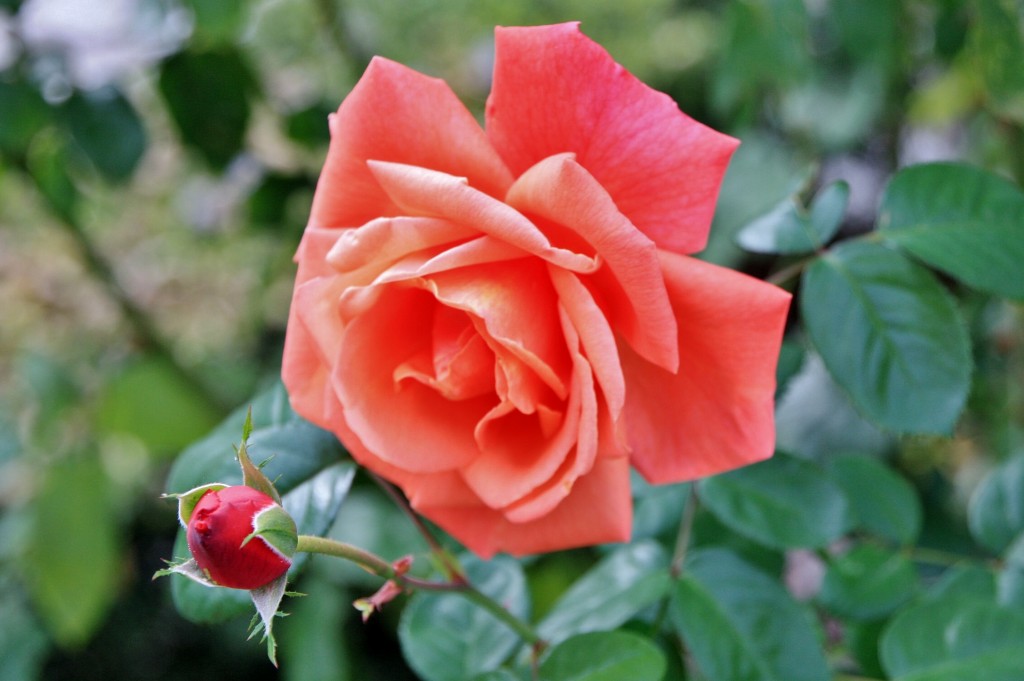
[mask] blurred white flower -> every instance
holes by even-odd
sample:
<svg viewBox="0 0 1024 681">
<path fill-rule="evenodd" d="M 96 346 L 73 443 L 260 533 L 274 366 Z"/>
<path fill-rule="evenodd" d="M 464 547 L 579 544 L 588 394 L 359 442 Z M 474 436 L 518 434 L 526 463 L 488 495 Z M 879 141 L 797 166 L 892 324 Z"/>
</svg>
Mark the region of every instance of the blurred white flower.
<svg viewBox="0 0 1024 681">
<path fill-rule="evenodd" d="M 27 0 L 18 13 L 19 33 L 27 50 L 45 61 L 47 57 L 59 59 L 70 83 L 84 89 L 95 89 L 115 81 L 132 71 L 143 68 L 176 50 L 192 31 L 191 15 L 180 5 L 149 0 Z M 39 74 L 46 78 L 63 77 L 51 66 L 44 66 Z"/>
</svg>

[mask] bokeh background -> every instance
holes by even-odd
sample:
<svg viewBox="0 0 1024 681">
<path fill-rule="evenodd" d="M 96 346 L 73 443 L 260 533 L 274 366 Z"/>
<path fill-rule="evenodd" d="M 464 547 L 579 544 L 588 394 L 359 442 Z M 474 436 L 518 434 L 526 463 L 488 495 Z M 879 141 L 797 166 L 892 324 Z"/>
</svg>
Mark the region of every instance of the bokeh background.
<svg viewBox="0 0 1024 681">
<path fill-rule="evenodd" d="M 641 79 L 673 96 L 690 116 L 743 139 L 723 189 L 710 246 L 702 257 L 762 276 L 777 263 L 745 254 L 732 240 L 738 229 L 788 197 L 842 178 L 852 187 L 844 234 L 871 229 L 881 189 L 894 170 L 910 163 L 963 159 L 1021 182 L 1024 178 L 1024 8 L 1012 0 L 118 0 L 0 0 L 0 679 L 412 679 L 396 651 L 395 619 L 387 612 L 364 627 L 348 604 L 375 584 L 316 559 L 297 588 L 315 596 L 297 601 L 281 627 L 283 668 L 273 669 L 260 646 L 245 642 L 246 618 L 206 626 L 187 622 L 174 610 L 166 583 L 149 578 L 173 552 L 175 507 L 159 498 L 173 457 L 276 378 L 298 243 L 328 139 L 326 120 L 376 53 L 445 79 L 476 114 L 481 112 L 489 89 L 493 26 L 581 20 L 584 30 Z M 926 504 L 925 536 L 935 547 L 972 553 L 963 518 L 966 499 L 983 473 L 1021 447 L 1024 418 L 1024 317 L 1020 306 L 978 296 L 965 300 L 976 348 L 975 390 L 955 437 L 894 439 L 859 418 L 821 368 L 792 346 L 783 354 L 782 377 L 794 376 L 779 405 L 780 445 L 804 457 L 839 447 L 890 454 L 915 482 Z M 416 550 L 418 541 L 386 500 L 360 478 L 339 519 L 344 531 L 390 556 Z M 540 609 L 591 560 L 584 551 L 550 557 L 533 572 L 532 590 Z"/>
</svg>

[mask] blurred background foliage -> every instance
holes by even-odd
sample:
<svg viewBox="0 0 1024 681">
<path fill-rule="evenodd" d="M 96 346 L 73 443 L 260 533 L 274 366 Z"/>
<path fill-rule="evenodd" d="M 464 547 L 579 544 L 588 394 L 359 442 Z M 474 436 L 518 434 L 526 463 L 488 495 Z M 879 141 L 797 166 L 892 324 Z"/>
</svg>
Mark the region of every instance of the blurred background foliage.
<svg viewBox="0 0 1024 681">
<path fill-rule="evenodd" d="M 396 651 L 396 608 L 362 626 L 348 603 L 376 587 L 362 575 L 311 561 L 291 618 L 281 626 L 283 671 L 269 667 L 259 646 L 244 643 L 245 617 L 214 626 L 190 624 L 175 612 L 167 586 L 148 579 L 174 551 L 173 506 L 159 500 L 173 457 L 276 378 L 293 272 L 291 256 L 300 237 L 328 140 L 326 120 L 376 53 L 445 79 L 478 115 L 489 91 L 493 26 L 581 20 L 585 31 L 642 80 L 672 95 L 691 116 L 744 140 L 727 177 L 706 258 L 762 276 L 779 267 L 776 256 L 752 256 L 735 243 L 739 231 L 792 197 L 804 200 L 837 179 L 848 184 L 849 202 L 839 236 L 870 230 L 886 180 L 898 167 L 954 158 L 1024 182 L 1024 7 L 1010 0 L 194 0 L 0 0 L 0 528 L 0 679 L 413 679 Z M 779 446 L 807 458 L 841 450 L 887 455 L 923 501 L 922 547 L 972 556 L 1006 547 L 977 545 L 967 531 L 967 500 L 985 473 L 1021 451 L 1024 420 L 1024 317 L 1020 306 L 964 289 L 961 294 L 973 340 L 974 380 L 968 408 L 952 438 L 894 437 L 861 417 L 799 342 L 787 345 L 779 372 L 787 388 L 779 405 Z M 388 500 L 358 476 L 335 532 L 393 557 L 420 545 Z M 596 556 L 577 550 L 547 557 L 531 566 L 529 587 L 538 616 Z M 754 560 L 776 561 L 704 513 L 695 524 L 696 542 L 731 542 Z M 683 507 L 678 495 L 645 505 L 638 513 L 638 533 L 659 534 Z M 847 647 L 878 638 L 868 617 Z M 858 657 L 859 668 L 877 674 L 877 658 Z"/>
</svg>

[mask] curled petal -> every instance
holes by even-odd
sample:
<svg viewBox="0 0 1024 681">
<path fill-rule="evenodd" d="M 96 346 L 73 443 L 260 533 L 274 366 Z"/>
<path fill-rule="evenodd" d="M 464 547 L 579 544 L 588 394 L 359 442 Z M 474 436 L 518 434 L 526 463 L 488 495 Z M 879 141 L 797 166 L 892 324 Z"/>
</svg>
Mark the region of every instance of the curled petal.
<svg viewBox="0 0 1024 681">
<path fill-rule="evenodd" d="M 575 153 L 578 160 L 610 194 L 621 212 L 660 247 L 682 253 L 695 253 L 705 246 L 721 180 L 737 141 L 700 124 L 682 113 L 671 98 L 648 87 L 619 65 L 598 45 L 581 33 L 576 22 L 552 26 L 497 29 L 493 90 L 487 102 L 486 129 L 492 142 L 516 177 L 546 157 L 565 152 Z"/>
<path fill-rule="evenodd" d="M 645 361 L 624 345 L 620 345 L 627 392 L 625 415 L 633 465 L 652 483 L 669 483 L 710 475 L 768 458 L 773 453 L 775 436 L 773 412 L 776 364 L 790 300 L 786 291 L 736 272 L 684 256 L 662 252 L 661 260 L 672 305 L 680 322 L 680 369 L 675 375 Z"/>
<path fill-rule="evenodd" d="M 597 263 L 590 257 L 552 246 L 543 233 L 525 217 L 507 205 L 470 186 L 465 179 L 433 170 L 400 164 L 371 161 L 369 165 L 378 181 L 396 205 L 409 214 L 438 217 L 472 227 L 559 266 L 575 271 L 588 272 L 597 269 Z"/>
<path fill-rule="evenodd" d="M 675 371 L 678 365 L 677 328 L 658 262 L 657 249 L 652 241 L 634 227 L 618 209 L 610 196 L 585 169 L 576 162 L 571 154 L 560 154 L 543 160 L 525 172 L 510 189 L 507 199 L 510 205 L 524 212 L 540 216 L 572 231 L 593 247 L 605 265 L 590 277 L 606 301 L 611 323 L 643 357 L 669 371 Z"/>
<path fill-rule="evenodd" d="M 398 214 L 395 207 L 376 182 L 366 163 L 369 158 L 426 167 L 467 178 L 474 187 L 493 196 L 503 196 L 512 178 L 474 118 L 442 80 L 429 77 L 389 60 L 376 57 L 330 121 L 332 140 L 312 206 L 310 224 L 316 227 L 355 227 L 376 218 Z"/>
</svg>

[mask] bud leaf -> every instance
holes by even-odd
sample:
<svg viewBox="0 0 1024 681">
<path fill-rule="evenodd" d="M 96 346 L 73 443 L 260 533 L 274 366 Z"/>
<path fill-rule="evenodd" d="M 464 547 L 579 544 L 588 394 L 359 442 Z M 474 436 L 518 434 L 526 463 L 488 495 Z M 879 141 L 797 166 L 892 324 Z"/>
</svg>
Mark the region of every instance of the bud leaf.
<svg viewBox="0 0 1024 681">
<path fill-rule="evenodd" d="M 179 521 L 183 527 L 187 527 L 193 511 L 201 498 L 205 493 L 212 490 L 216 492 L 229 486 L 221 483 L 211 483 L 200 486 L 179 494 L 174 493 L 162 495 L 162 498 L 177 498 L 179 505 Z"/>
<path fill-rule="evenodd" d="M 272 631 L 272 623 L 286 590 L 287 575 L 285 574 L 264 586 L 249 592 L 261 621 L 261 626 L 253 630 L 251 637 L 261 630 L 263 633 L 262 640 L 267 640 L 268 656 L 272 663 L 277 667 L 276 654 L 276 643 Z"/>
<path fill-rule="evenodd" d="M 281 497 L 270 479 L 253 463 L 248 454 L 247 449 L 248 440 L 253 430 L 252 421 L 252 411 L 250 406 L 243 428 L 243 437 L 240 445 L 236 450 L 237 457 L 243 474 L 243 484 L 259 491 L 269 496 L 279 504 L 281 503 Z"/>
<path fill-rule="evenodd" d="M 199 567 L 193 557 L 176 563 L 168 563 L 168 568 L 156 571 L 151 579 L 155 579 L 172 574 L 181 574 L 207 587 L 218 587 L 218 585 L 211 580 L 205 570 Z"/>
<path fill-rule="evenodd" d="M 258 537 L 262 540 L 273 550 L 290 561 L 295 552 L 297 545 L 297 529 L 294 520 L 280 505 L 268 506 L 257 513 L 253 518 L 253 525 L 254 531 L 243 540 L 242 547 L 252 539 Z"/>
</svg>

